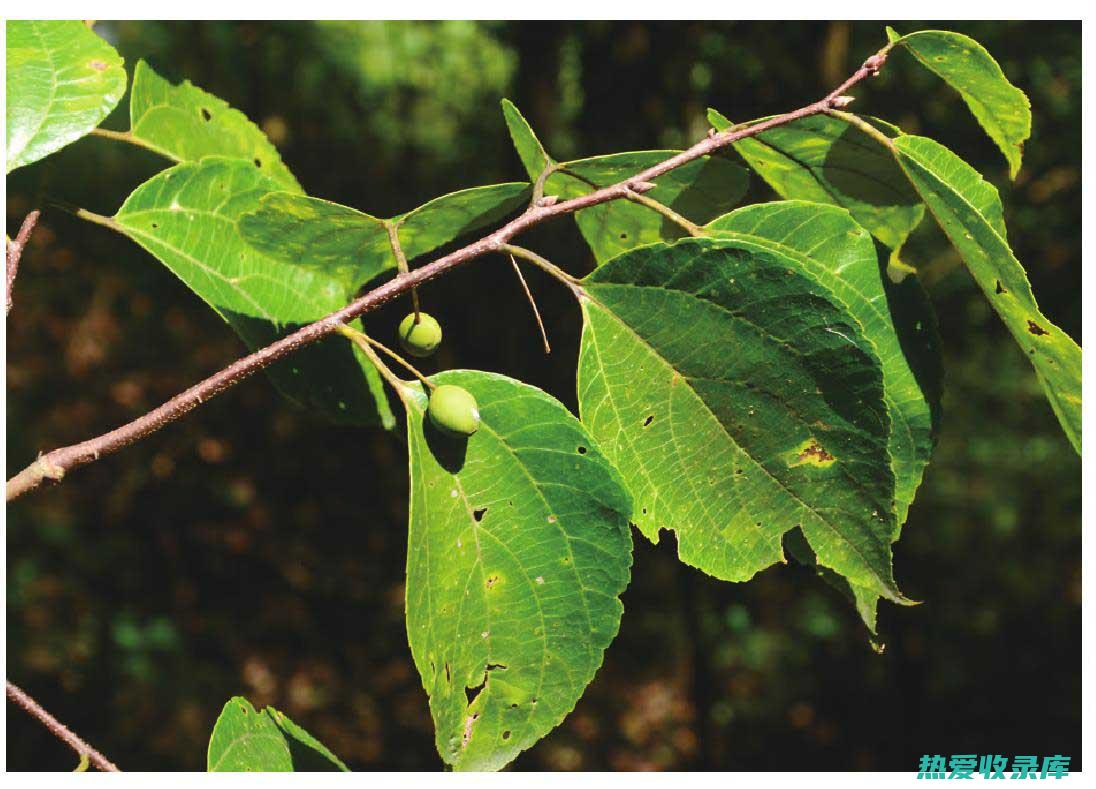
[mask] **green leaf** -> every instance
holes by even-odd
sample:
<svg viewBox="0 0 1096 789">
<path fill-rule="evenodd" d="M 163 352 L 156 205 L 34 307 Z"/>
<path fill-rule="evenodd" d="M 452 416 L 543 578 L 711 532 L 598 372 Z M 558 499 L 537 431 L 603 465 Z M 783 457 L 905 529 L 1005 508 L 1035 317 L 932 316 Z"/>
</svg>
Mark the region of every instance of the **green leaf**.
<svg viewBox="0 0 1096 789">
<path fill-rule="evenodd" d="M 1011 178 L 1015 178 L 1021 166 L 1023 144 L 1031 135 L 1031 117 L 1030 102 L 1025 94 L 1008 80 L 999 65 L 981 45 L 969 37 L 949 31 L 921 31 L 891 39 L 892 44 L 903 46 L 924 66 L 938 76 L 959 93 L 990 138 L 998 145 L 1009 164 Z"/>
<path fill-rule="evenodd" d="M 397 265 L 387 228 L 388 222 L 395 225 L 402 250 L 409 261 L 422 256 L 462 236 L 497 222 L 526 203 L 531 192 L 528 183 L 505 183 L 466 189 L 439 197 L 410 212 L 389 220 L 378 219 L 349 207 L 315 198 L 286 193 L 274 193 L 264 197 L 256 210 L 240 217 L 239 232 L 251 246 L 273 259 L 322 271 L 355 288 Z"/>
<path fill-rule="evenodd" d="M 747 190 L 748 176 L 743 168 L 721 157 L 704 157 L 681 166 L 653 180 L 657 186 L 643 196 L 656 200 L 692 222 L 702 224 L 729 210 L 739 203 Z M 623 252 L 650 243 L 675 240 L 688 234 L 681 226 L 648 207 L 625 200 L 617 200 L 577 211 L 574 216 L 581 232 L 600 264 Z M 570 199 L 622 181 L 675 155 L 678 151 L 642 151 L 607 155 L 562 163 L 559 170 L 547 178 L 545 194 Z"/>
<path fill-rule="evenodd" d="M 418 387 L 407 394 L 411 489 L 407 586 L 407 629 L 414 660 L 430 698 L 438 751 L 446 762 L 460 770 L 494 770 L 502 767 L 560 723 L 571 710 L 601 664 L 604 650 L 617 633 L 623 608 L 618 598 L 629 581 L 632 546 L 628 521 L 632 503 L 617 474 L 580 423 L 558 401 L 539 390 L 500 375 L 471 371 L 447 371 L 431 378 L 435 383 L 460 385 L 476 397 L 482 420 L 478 431 L 465 441 L 443 436 L 423 417 L 428 401 Z"/>
<path fill-rule="evenodd" d="M 505 121 L 518 154 L 531 180 L 535 181 L 546 167 L 553 163 L 551 159 L 528 123 L 514 104 L 506 99 L 502 99 L 501 104 Z"/>
<path fill-rule="evenodd" d="M 830 297 L 839 301 L 860 327 L 882 365 L 884 394 L 891 420 L 888 446 L 896 481 L 897 523 L 903 523 L 932 453 L 939 420 L 942 371 L 934 312 L 915 275 L 906 276 L 901 283 L 892 282 L 881 268 L 872 239 L 845 210 L 832 206 L 800 201 L 786 201 L 747 206 L 714 221 L 706 227 L 712 233 L 737 239 L 744 248 L 769 249 L 797 263 L 797 271 L 812 278 Z"/>
<path fill-rule="evenodd" d="M 6 172 L 39 160 L 89 133 L 117 104 L 125 91 L 126 77 L 122 59 L 112 47 L 96 35 L 81 21 L 47 21 L 9 20 L 6 24 L 6 125 Z"/>
<path fill-rule="evenodd" d="M 924 207 L 889 151 L 868 133 L 843 120 L 824 115 L 817 115 L 788 123 L 734 143 L 735 148 L 758 174 L 782 197 L 836 205 L 847 209 L 856 221 L 889 248 L 898 250 L 923 217 Z M 709 122 L 720 132 L 732 124 L 715 110 L 709 110 Z M 883 121 L 865 118 L 874 127 L 892 138 L 901 132 Z"/>
<path fill-rule="evenodd" d="M 1003 233 L 1002 208 L 995 189 L 964 161 L 939 143 L 923 137 L 903 136 L 894 141 L 901 165 L 962 258 L 973 277 L 1031 362 L 1065 433 L 1077 451 L 1081 452 L 1081 348 L 1041 313 L 1024 270 L 1012 252 Z"/>
<path fill-rule="evenodd" d="M 160 76 L 143 60 L 136 65 L 130 103 L 131 135 L 144 145 L 178 162 L 196 161 L 211 154 L 247 160 L 283 189 L 295 192 L 302 191 L 296 179 L 282 161 L 280 155 L 261 130 L 244 115 L 221 99 L 185 81 L 175 86 Z"/>
<path fill-rule="evenodd" d="M 208 747 L 207 768 L 208 772 L 285 772 L 348 771 L 347 767 L 323 745 L 281 712 L 271 707 L 258 712 L 245 697 L 235 696 L 226 703 L 214 727 Z"/>
<path fill-rule="evenodd" d="M 249 247 L 235 231 L 239 215 L 256 207 L 261 196 L 281 187 L 245 160 L 209 156 L 198 163 L 181 164 L 155 176 L 131 193 L 110 224 L 150 252 L 223 317 L 253 350 L 346 305 L 352 296 L 346 286 L 330 276 L 270 259 Z M 358 424 L 380 423 L 390 428 L 394 420 L 375 368 L 342 337 L 331 337 L 314 344 L 267 368 L 274 383 L 288 398 L 335 421 Z"/>
<path fill-rule="evenodd" d="M 628 152 L 557 163 L 550 158 L 528 124 L 512 103 L 503 100 L 503 111 L 515 146 L 530 178 L 535 181 L 549 164 L 556 169 L 545 181 L 544 195 L 571 199 L 623 181 L 679 153 L 673 150 Z M 693 223 L 702 224 L 728 211 L 739 202 L 746 192 L 748 176 L 744 168 L 717 155 L 694 160 L 655 179 L 655 188 L 643 195 L 660 203 Z M 649 243 L 675 240 L 687 234 L 683 227 L 651 208 L 622 198 L 575 212 L 575 218 L 581 232 L 600 264 L 622 252 Z"/>
<path fill-rule="evenodd" d="M 894 508 L 895 484 L 887 445 L 890 429 L 880 362 L 853 317 L 816 282 L 797 272 L 798 264 L 788 256 L 730 239 L 688 239 L 672 245 L 654 244 L 619 256 L 584 279 L 582 305 L 585 320 L 579 359 L 578 394 L 582 421 L 626 480 L 635 501 L 634 523 L 654 542 L 662 528 L 675 530 L 681 560 L 723 580 L 743 581 L 783 558 L 781 536 L 800 525 L 820 563 L 896 602 L 905 602 L 893 579 L 890 547 L 898 532 Z"/>
</svg>

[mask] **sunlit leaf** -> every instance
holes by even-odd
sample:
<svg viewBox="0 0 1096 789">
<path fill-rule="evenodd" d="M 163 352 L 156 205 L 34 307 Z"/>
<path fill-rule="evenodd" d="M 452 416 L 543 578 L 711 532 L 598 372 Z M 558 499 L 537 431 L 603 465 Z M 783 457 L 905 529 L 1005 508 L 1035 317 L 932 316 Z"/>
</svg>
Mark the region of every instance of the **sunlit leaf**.
<svg viewBox="0 0 1096 789">
<path fill-rule="evenodd" d="M 541 143 L 524 117 L 513 103 L 504 98 L 501 103 L 505 121 L 518 154 L 531 180 L 535 181 L 545 168 L 552 161 Z"/>
<path fill-rule="evenodd" d="M 1009 81 L 996 61 L 981 45 L 969 37 L 949 31 L 920 31 L 900 37 L 888 27 L 888 34 L 893 44 L 904 47 L 923 65 L 942 79 L 959 93 L 985 131 L 1001 150 L 1009 164 L 1010 176 L 1014 178 L 1020 169 L 1024 142 L 1030 137 L 1032 117 L 1028 97 Z"/>
<path fill-rule="evenodd" d="M 531 187 L 526 183 L 505 183 L 467 189 L 441 196 L 408 213 L 389 220 L 379 219 L 352 208 L 316 198 L 286 193 L 274 193 L 264 197 L 256 210 L 240 217 L 239 232 L 251 246 L 273 259 L 322 271 L 355 287 L 398 265 L 388 231 L 389 222 L 396 228 L 401 248 L 408 261 L 422 256 L 460 237 L 498 222 L 528 202 Z"/>
<path fill-rule="evenodd" d="M 132 192 L 114 218 L 113 225 L 154 255 L 235 328 L 248 347 L 259 348 L 346 305 L 352 297 L 347 287 L 333 277 L 269 259 L 247 245 L 235 230 L 239 215 L 256 207 L 261 196 L 281 187 L 245 160 L 208 157 L 197 163 L 180 164 L 154 177 Z M 375 369 L 344 338 L 334 337 L 315 343 L 267 369 L 276 386 L 291 399 L 334 420 L 352 423 L 392 425 L 393 417 Z"/>
<path fill-rule="evenodd" d="M 905 602 L 892 577 L 891 544 L 897 535 L 894 480 L 888 449 L 890 426 L 879 359 L 848 310 L 783 254 L 730 239 L 688 239 L 672 245 L 654 244 L 619 256 L 583 280 L 582 308 L 585 320 L 580 352 L 578 392 L 582 421 L 623 476 L 634 497 L 634 523 L 654 542 L 663 528 L 676 531 L 680 559 L 718 578 L 741 582 L 782 559 L 781 535 L 800 525 L 820 563 L 896 602 Z"/>
<path fill-rule="evenodd" d="M 7 20 L 6 28 L 6 172 L 41 159 L 89 133 L 118 103 L 125 91 L 126 77 L 122 59 L 115 50 L 79 20 L 51 21 Z"/>
<path fill-rule="evenodd" d="M 208 772 L 283 772 L 348 771 L 345 765 L 324 746 L 281 712 L 269 706 L 258 712 L 246 698 L 235 696 L 226 703 L 213 729 L 208 746 L 207 767 Z"/>
<path fill-rule="evenodd" d="M 185 81 L 175 86 L 160 76 L 144 61 L 139 61 L 135 70 L 130 106 L 131 135 L 145 145 L 176 161 L 183 162 L 196 161 L 205 156 L 216 155 L 245 159 L 286 190 L 301 192 L 300 186 L 264 133 L 240 111 L 233 108 L 221 99 Z"/>
<path fill-rule="evenodd" d="M 1041 313 L 1022 265 L 1016 258 L 1003 235 L 1002 210 L 996 190 L 965 162 L 939 143 L 923 137 L 901 136 L 894 142 L 902 166 L 958 252 L 975 280 L 1031 362 L 1066 435 L 1079 453 L 1081 449 L 1082 355 L 1078 344 Z"/>
<path fill-rule="evenodd" d="M 434 383 L 464 386 L 476 399 L 482 419 L 479 430 L 466 441 L 440 435 L 424 417 L 427 400 L 419 388 L 407 393 L 411 488 L 407 586 L 407 630 L 414 659 L 430 699 L 438 751 L 447 763 L 460 770 L 498 770 L 550 731 L 570 712 L 602 662 L 603 652 L 617 632 L 623 608 L 618 598 L 628 583 L 632 548 L 629 526 L 630 500 L 618 476 L 582 426 L 559 402 L 537 389 L 499 375 L 470 371 L 449 371 L 433 377 Z"/>
</svg>

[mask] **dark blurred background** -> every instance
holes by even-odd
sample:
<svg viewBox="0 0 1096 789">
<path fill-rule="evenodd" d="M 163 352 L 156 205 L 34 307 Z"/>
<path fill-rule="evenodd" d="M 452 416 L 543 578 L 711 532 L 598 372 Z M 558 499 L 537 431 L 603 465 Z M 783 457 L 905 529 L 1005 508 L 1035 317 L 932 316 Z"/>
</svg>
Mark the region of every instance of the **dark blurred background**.
<svg viewBox="0 0 1096 789">
<path fill-rule="evenodd" d="M 1068 754 L 1080 768 L 1081 485 L 1079 459 L 1062 435 L 1028 364 L 934 225 L 927 219 L 904 257 L 921 268 L 939 316 L 948 376 L 939 447 L 895 552 L 896 578 L 920 608 L 881 607 L 884 655 L 874 654 L 851 606 L 800 566 L 776 566 L 744 586 L 717 582 L 677 563 L 672 538 L 655 548 L 639 537 L 622 627 L 599 674 L 566 722 L 513 764 L 514 769 L 914 770 L 921 753 Z M 286 404 L 260 374 L 152 437 L 7 507 L 7 675 L 125 769 L 204 769 L 207 736 L 224 701 L 236 692 L 282 709 L 357 769 L 438 769 L 428 709 L 402 625 L 407 495 L 405 451 L 399 434 L 331 427 Z M 96 27 L 133 64 L 142 57 L 173 81 L 188 78 L 240 108 L 264 128 L 308 192 L 386 217 L 458 188 L 524 177 L 497 106 L 512 97 L 557 159 L 617 151 L 686 146 L 704 134 L 708 105 L 739 121 L 796 108 L 826 93 L 884 41 L 883 23 L 100 23 Z M 8 475 L 44 450 L 83 439 L 130 420 L 234 359 L 244 350 L 229 328 L 158 262 L 125 239 L 48 206 L 57 200 L 112 214 L 132 188 L 166 165 L 145 151 L 89 137 L 7 179 L 9 233 L 30 208 L 47 206 L 18 278 L 7 343 Z M 965 32 L 984 44 L 1033 102 L 1034 129 L 1017 182 L 1007 182 L 1005 162 L 956 95 L 901 52 L 859 93 L 855 108 L 943 141 L 1001 187 L 1012 244 L 1047 315 L 1078 340 L 1081 335 L 1081 40 L 1079 23 L 905 23 L 898 30 L 942 28 Z M 554 348 L 545 358 L 527 305 L 505 259 L 477 261 L 422 293 L 447 330 L 443 350 L 426 368 L 461 366 L 499 371 L 541 386 L 574 408 L 574 371 L 580 319 L 570 295 L 537 271 L 530 275 Z M 76 758 L 37 723 L 8 705 L 8 769 L 72 769 Z M 521 239 L 576 274 L 593 264 L 572 222 L 556 222 Z M 367 316 L 367 331 L 390 338 L 407 304 Z M 754 177 L 748 200 L 770 200 L 769 188 Z M 125 103 L 105 125 L 127 129 Z"/>
</svg>

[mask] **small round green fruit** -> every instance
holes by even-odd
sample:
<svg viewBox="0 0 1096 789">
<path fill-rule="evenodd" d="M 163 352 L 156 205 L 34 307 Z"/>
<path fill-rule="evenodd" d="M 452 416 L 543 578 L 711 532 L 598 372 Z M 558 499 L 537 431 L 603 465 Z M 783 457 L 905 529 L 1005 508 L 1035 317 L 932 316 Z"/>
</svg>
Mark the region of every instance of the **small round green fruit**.
<svg viewBox="0 0 1096 789">
<path fill-rule="evenodd" d="M 418 324 L 415 320 L 415 313 L 408 314 L 399 325 L 398 331 L 400 344 L 407 353 L 416 357 L 426 357 L 431 355 L 442 341 L 442 330 L 437 320 L 428 314 L 420 311 Z"/>
<path fill-rule="evenodd" d="M 442 432 L 452 436 L 469 437 L 477 431 L 480 421 L 480 416 L 476 401 L 468 391 L 458 386 L 446 384 L 436 387 L 430 394 L 427 412 L 432 423 Z"/>
</svg>

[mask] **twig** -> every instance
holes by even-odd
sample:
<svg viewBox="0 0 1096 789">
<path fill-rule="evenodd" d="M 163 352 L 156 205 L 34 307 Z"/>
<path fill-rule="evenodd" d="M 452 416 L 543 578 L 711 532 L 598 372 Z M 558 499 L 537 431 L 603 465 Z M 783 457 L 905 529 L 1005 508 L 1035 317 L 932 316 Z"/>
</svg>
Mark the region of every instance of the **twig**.
<svg viewBox="0 0 1096 789">
<path fill-rule="evenodd" d="M 545 353 L 550 354 L 551 350 L 544 325 L 539 312 L 536 302 L 530 289 L 512 253 L 509 258 L 515 273 L 524 291 L 528 301 L 531 307 L 542 337 Z"/>
<path fill-rule="evenodd" d="M 256 372 L 305 346 L 331 335 L 340 326 L 388 302 L 411 289 L 488 253 L 503 250 L 509 240 L 543 221 L 618 199 L 628 199 L 631 193 L 647 191 L 655 178 L 740 140 L 796 120 L 823 113 L 844 102 L 843 96 L 861 81 L 879 72 L 890 49 L 889 45 L 870 58 L 848 79 L 825 97 L 800 109 L 747 126 L 708 136 L 691 147 L 621 182 L 569 200 L 532 204 L 519 216 L 490 234 L 407 274 L 389 281 L 335 312 L 237 361 L 137 419 L 101 436 L 46 453 L 7 482 L 7 501 L 11 500 L 39 486 L 45 479 L 60 480 L 70 470 L 98 459 L 149 435 Z"/>
<path fill-rule="evenodd" d="M 81 764 L 86 757 L 98 770 L 119 772 L 119 768 L 91 746 L 61 723 L 25 692 L 8 680 L 7 685 L 7 695 L 8 699 L 23 709 L 29 714 L 37 719 L 53 734 L 72 748 L 81 758 Z"/>
<path fill-rule="evenodd" d="M 26 216 L 18 233 L 14 240 L 8 239 L 6 246 L 6 314 L 10 314 L 13 303 L 12 297 L 14 284 L 22 254 L 40 216 L 40 210 L 33 210 Z"/>
</svg>

